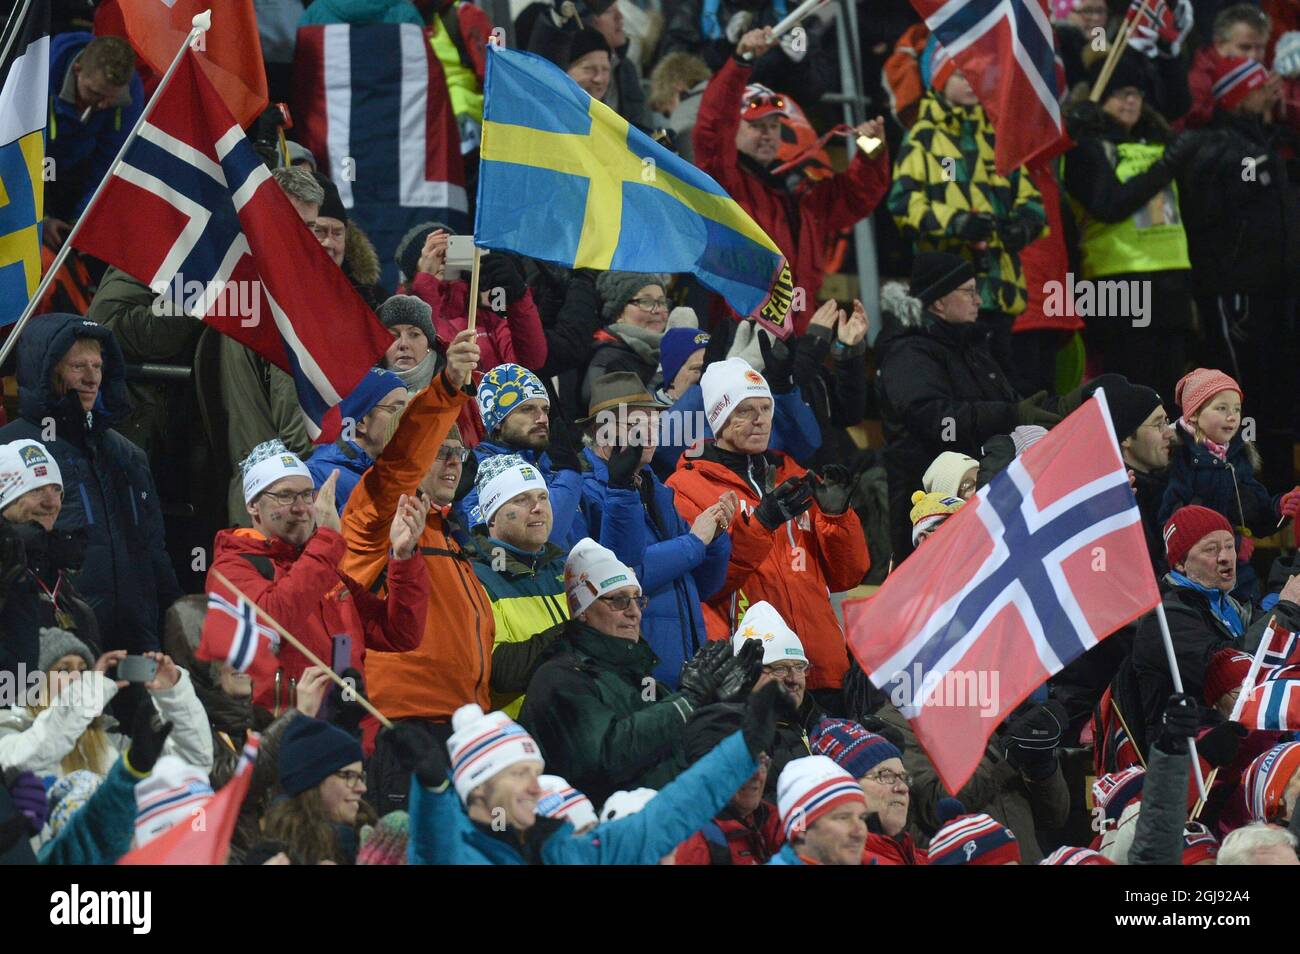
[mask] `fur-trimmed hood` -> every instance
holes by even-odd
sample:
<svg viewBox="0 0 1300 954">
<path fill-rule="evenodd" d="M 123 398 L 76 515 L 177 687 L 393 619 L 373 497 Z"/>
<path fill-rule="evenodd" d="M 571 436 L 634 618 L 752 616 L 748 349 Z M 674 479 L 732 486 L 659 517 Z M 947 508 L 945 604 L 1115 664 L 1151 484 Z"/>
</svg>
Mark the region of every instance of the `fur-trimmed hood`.
<svg viewBox="0 0 1300 954">
<path fill-rule="evenodd" d="M 380 265 L 377 253 L 370 239 L 354 220 L 348 219 L 343 265 L 343 270 L 354 283 L 367 286 L 378 284 L 380 275 Z"/>
</svg>

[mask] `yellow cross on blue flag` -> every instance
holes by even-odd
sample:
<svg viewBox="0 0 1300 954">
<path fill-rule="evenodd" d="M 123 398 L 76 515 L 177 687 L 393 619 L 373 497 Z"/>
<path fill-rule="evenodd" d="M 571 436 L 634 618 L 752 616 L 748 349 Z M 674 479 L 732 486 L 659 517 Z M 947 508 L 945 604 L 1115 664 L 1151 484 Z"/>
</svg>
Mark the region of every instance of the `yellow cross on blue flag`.
<svg viewBox="0 0 1300 954">
<path fill-rule="evenodd" d="M 793 290 L 790 268 L 773 241 L 711 177 L 658 144 L 587 93 L 554 64 L 534 54 L 491 46 L 487 64 L 475 235 L 478 247 L 505 250 L 575 268 L 645 272 L 691 272 L 718 294 L 742 317 L 752 317 L 782 338 L 792 331 L 788 316 Z"/>
</svg>

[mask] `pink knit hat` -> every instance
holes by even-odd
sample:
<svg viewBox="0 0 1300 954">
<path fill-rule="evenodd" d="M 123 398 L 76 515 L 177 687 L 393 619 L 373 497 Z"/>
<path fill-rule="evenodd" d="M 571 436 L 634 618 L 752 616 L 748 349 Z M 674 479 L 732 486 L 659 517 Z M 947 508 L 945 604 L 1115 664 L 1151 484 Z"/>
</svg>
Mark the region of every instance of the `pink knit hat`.
<svg viewBox="0 0 1300 954">
<path fill-rule="evenodd" d="M 1187 374 L 1175 385 L 1175 401 L 1181 409 L 1185 419 L 1191 419 L 1210 398 L 1222 391 L 1233 390 L 1244 400 L 1244 395 L 1240 386 L 1232 377 L 1217 369 L 1198 368 Z"/>
</svg>

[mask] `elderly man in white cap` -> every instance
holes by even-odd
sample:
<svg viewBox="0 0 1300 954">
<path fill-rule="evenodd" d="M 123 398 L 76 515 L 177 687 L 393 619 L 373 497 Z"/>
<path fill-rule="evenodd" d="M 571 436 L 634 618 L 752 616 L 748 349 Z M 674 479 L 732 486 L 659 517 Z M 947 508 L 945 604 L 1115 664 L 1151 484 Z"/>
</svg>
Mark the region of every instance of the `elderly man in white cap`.
<svg viewBox="0 0 1300 954">
<path fill-rule="evenodd" d="M 41 442 L 24 439 L 0 446 L 0 672 L 12 672 L 21 684 L 24 672 L 34 672 L 38 667 L 40 628 L 55 627 L 70 631 L 93 647 L 99 647 L 98 628 L 92 608 L 76 593 L 68 574 L 81 568 L 84 546 L 84 534 L 54 529 L 63 501 L 63 479 L 57 462 Z"/>
<path fill-rule="evenodd" d="M 777 787 L 778 806 L 787 842 L 768 865 L 861 865 L 868 834 L 868 811 L 864 793 L 852 776 L 827 756 L 811 755 L 790 762 L 780 774 Z"/>
<path fill-rule="evenodd" d="M 669 693 L 650 676 L 658 660 L 641 637 L 640 620 L 646 601 L 634 571 L 590 538 L 583 538 L 571 552 L 565 567 L 565 586 L 571 617 L 529 684 L 520 720 L 537 737 L 554 769 L 599 803 L 616 790 L 639 787 L 660 788 L 685 768 L 684 733 L 687 718 L 697 708 L 715 701 L 731 701 L 744 697 L 759 674 L 756 652 L 732 657 L 725 644 L 712 644 L 683 666 L 677 692 Z"/>
<path fill-rule="evenodd" d="M 306 465 L 276 438 L 258 445 L 241 465 L 244 499 L 253 527 L 219 531 L 215 539 L 213 567 L 337 672 L 353 669 L 363 677 L 366 650 L 397 653 L 415 649 L 421 642 L 430 594 L 429 581 L 417 552 L 429 505 L 413 495 L 403 495 L 391 524 L 386 599 L 377 596 L 338 568 L 347 550 L 333 494 L 339 473 L 333 472 L 317 493 Z M 254 685 L 254 704 L 277 711 L 289 702 L 291 686 L 309 665 L 308 658 L 286 642 L 280 646 L 278 670 L 273 684 Z M 221 585 L 209 574 L 208 589 L 221 589 Z"/>
<path fill-rule="evenodd" d="M 725 584 L 704 603 L 705 623 L 710 639 L 730 639 L 748 605 L 765 599 L 785 618 L 799 621 L 802 642 L 814 667 L 808 687 L 832 713 L 840 711 L 839 695 L 849 663 L 843 632 L 828 595 L 858 586 L 871 565 L 859 517 L 849 507 L 850 489 L 840 475 L 810 473 L 786 455 L 769 449 L 773 416 L 773 395 L 765 379 L 742 359 L 732 358 L 711 364 L 701 379 L 705 411 L 716 438 L 697 458 L 682 457 L 667 484 L 675 492 L 678 511 L 688 522 L 717 502 L 722 493 L 733 490 L 739 498 L 739 515 L 729 523 L 732 550 Z"/>
</svg>

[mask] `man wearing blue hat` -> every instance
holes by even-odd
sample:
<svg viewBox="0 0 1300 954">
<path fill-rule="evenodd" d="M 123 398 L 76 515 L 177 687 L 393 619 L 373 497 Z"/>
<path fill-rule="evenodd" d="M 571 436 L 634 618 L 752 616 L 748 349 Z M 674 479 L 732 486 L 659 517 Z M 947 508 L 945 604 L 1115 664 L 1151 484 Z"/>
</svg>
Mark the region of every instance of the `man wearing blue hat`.
<svg viewBox="0 0 1300 954">
<path fill-rule="evenodd" d="M 339 474 L 335 489 L 335 503 L 340 517 L 348 499 L 360 478 L 384 449 L 408 400 L 407 389 L 401 378 L 391 371 L 373 367 L 341 404 L 342 434 L 333 444 L 317 446 L 306 463 L 316 489 L 320 489 L 335 469 Z"/>
</svg>

